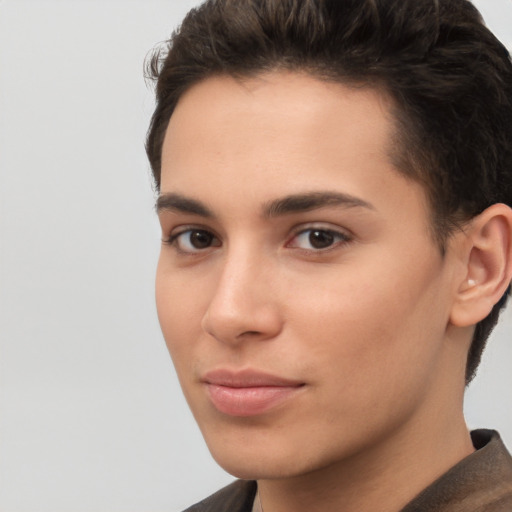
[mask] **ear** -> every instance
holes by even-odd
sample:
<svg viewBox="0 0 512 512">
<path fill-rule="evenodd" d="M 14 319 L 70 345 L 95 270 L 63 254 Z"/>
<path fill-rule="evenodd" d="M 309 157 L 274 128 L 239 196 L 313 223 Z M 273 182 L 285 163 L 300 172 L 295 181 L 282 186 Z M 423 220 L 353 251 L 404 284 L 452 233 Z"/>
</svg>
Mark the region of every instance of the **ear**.
<svg viewBox="0 0 512 512">
<path fill-rule="evenodd" d="M 494 204 L 472 220 L 464 230 L 463 239 L 462 261 L 464 262 L 463 280 L 459 282 L 455 301 L 453 305 L 450 319 L 452 324 L 461 327 L 474 325 L 486 317 L 505 292 L 510 283 L 512 276 L 512 209 L 503 204 Z"/>
</svg>

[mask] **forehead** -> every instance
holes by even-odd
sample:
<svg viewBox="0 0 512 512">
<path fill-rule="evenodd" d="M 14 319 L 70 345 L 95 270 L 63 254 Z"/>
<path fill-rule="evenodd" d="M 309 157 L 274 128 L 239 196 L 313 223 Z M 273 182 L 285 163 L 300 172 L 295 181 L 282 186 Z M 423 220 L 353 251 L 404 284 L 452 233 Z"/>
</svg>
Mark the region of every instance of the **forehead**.
<svg viewBox="0 0 512 512">
<path fill-rule="evenodd" d="M 180 99 L 170 120 L 163 147 L 163 166 L 178 165 L 182 158 L 198 156 L 196 144 L 200 143 L 203 151 L 215 152 L 219 156 L 233 156 L 234 151 L 247 154 L 251 151 L 282 153 L 286 146 L 295 146 L 291 156 L 301 156 L 297 142 L 305 142 L 304 153 L 319 143 L 317 134 L 321 133 L 326 146 L 333 142 L 339 146 L 344 139 L 348 144 L 357 141 L 366 143 L 366 151 L 387 151 L 393 125 L 389 110 L 389 100 L 385 95 L 374 89 L 349 87 L 341 84 L 321 81 L 307 74 L 286 72 L 274 72 L 243 80 L 223 75 L 209 78 L 191 87 Z"/>
<path fill-rule="evenodd" d="M 186 91 L 179 100 L 169 123 L 163 149 L 164 155 L 173 141 L 182 144 L 184 139 L 211 143 L 220 150 L 234 140 L 239 144 L 244 141 L 248 129 L 268 136 L 268 143 L 275 134 L 279 134 L 279 145 L 287 142 L 286 133 L 295 138 L 300 137 L 313 139 L 320 129 L 326 136 L 328 131 L 338 138 L 360 138 L 370 131 L 374 149 L 386 147 L 394 123 L 390 113 L 391 102 L 387 96 L 378 90 L 362 86 L 358 87 L 323 81 L 304 73 L 273 72 L 246 79 L 238 79 L 224 75 L 211 77 L 198 83 Z M 242 149 L 248 149 L 250 141 L 246 139 Z M 351 120 L 344 123 L 342 117 Z"/>
<path fill-rule="evenodd" d="M 389 98 L 379 90 L 366 87 L 357 87 L 319 80 L 307 74 L 284 72 L 273 72 L 249 79 L 237 80 L 228 76 L 215 76 L 195 85 L 184 94 L 178 103 L 169 124 L 163 146 L 161 191 L 184 193 L 224 205 L 233 200 L 233 194 L 245 194 L 249 197 L 267 201 L 270 194 L 277 196 L 336 188 L 341 192 L 361 197 L 367 194 L 385 197 L 387 193 L 395 192 L 407 185 L 418 189 L 393 168 L 391 155 L 394 127 Z"/>
</svg>

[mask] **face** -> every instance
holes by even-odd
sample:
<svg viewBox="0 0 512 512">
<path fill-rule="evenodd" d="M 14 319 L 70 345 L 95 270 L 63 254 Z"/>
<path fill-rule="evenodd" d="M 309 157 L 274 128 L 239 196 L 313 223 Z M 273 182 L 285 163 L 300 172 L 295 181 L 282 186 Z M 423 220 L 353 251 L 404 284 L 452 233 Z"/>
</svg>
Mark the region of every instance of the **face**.
<svg viewBox="0 0 512 512">
<path fill-rule="evenodd" d="M 194 86 L 181 98 L 169 124 L 163 148 L 161 192 L 158 205 L 163 240 L 157 275 L 157 307 L 162 330 L 188 403 L 216 460 L 228 471 L 242 478 L 288 477 L 317 470 L 381 450 L 395 438 L 412 436 L 419 424 L 428 429 L 445 370 L 444 340 L 449 316 L 451 287 L 449 257 L 443 258 L 430 234 L 428 209 L 422 188 L 393 169 L 389 154 L 393 126 L 386 97 L 373 90 L 323 82 L 306 75 L 278 72 L 243 81 L 216 76 Z"/>
</svg>

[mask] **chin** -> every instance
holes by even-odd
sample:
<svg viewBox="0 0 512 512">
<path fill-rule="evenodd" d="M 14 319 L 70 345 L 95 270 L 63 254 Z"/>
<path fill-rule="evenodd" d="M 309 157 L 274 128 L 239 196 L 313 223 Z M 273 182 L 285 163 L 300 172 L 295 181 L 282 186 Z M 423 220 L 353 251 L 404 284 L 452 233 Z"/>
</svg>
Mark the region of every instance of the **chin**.
<svg viewBox="0 0 512 512">
<path fill-rule="evenodd" d="M 282 460 L 277 460 L 271 457 L 260 457 L 255 460 L 244 459 L 240 456 L 231 458 L 224 456 L 214 456 L 214 458 L 221 468 L 233 476 L 240 479 L 247 480 L 254 480 L 277 479 L 294 477 L 302 472 L 297 471 L 297 467 Z"/>
<path fill-rule="evenodd" d="M 242 446 L 240 442 L 225 446 L 223 442 L 219 444 L 206 441 L 212 456 L 218 465 L 227 472 L 237 478 L 248 480 L 255 480 L 265 478 L 276 478 L 285 477 L 290 466 L 286 461 L 287 457 L 285 457 L 281 454 L 272 453 L 269 449 L 268 445 L 260 444 L 256 441 L 249 439 Z"/>
<path fill-rule="evenodd" d="M 332 454 L 324 454 L 316 452 L 308 453 L 307 448 L 304 444 L 287 443 L 281 436 L 271 439 L 262 440 L 248 434 L 243 441 L 235 438 L 225 439 L 221 442 L 211 439 L 207 439 L 207 444 L 212 456 L 219 466 L 234 477 L 247 480 L 281 479 L 296 477 L 329 465 L 333 462 L 330 458 Z"/>
</svg>

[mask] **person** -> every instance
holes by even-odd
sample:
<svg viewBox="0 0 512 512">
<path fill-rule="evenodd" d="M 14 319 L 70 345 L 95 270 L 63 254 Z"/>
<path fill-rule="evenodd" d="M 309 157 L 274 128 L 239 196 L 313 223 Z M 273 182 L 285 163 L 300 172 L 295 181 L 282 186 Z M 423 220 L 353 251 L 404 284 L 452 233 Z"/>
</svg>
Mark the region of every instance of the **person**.
<svg viewBox="0 0 512 512">
<path fill-rule="evenodd" d="M 186 510 L 243 512 L 362 511 L 510 512 L 512 508 L 512 460 L 496 431 L 468 431 L 462 409 L 465 385 L 474 377 L 487 339 L 511 290 L 512 256 L 512 64 L 507 50 L 485 26 L 476 8 L 467 0 L 208 0 L 190 12 L 168 42 L 151 56 L 146 71 L 156 82 L 156 106 L 145 144 L 158 193 L 157 208 L 163 239 L 156 280 L 156 299 L 160 324 L 188 403 L 215 460 L 239 480 Z"/>
</svg>

